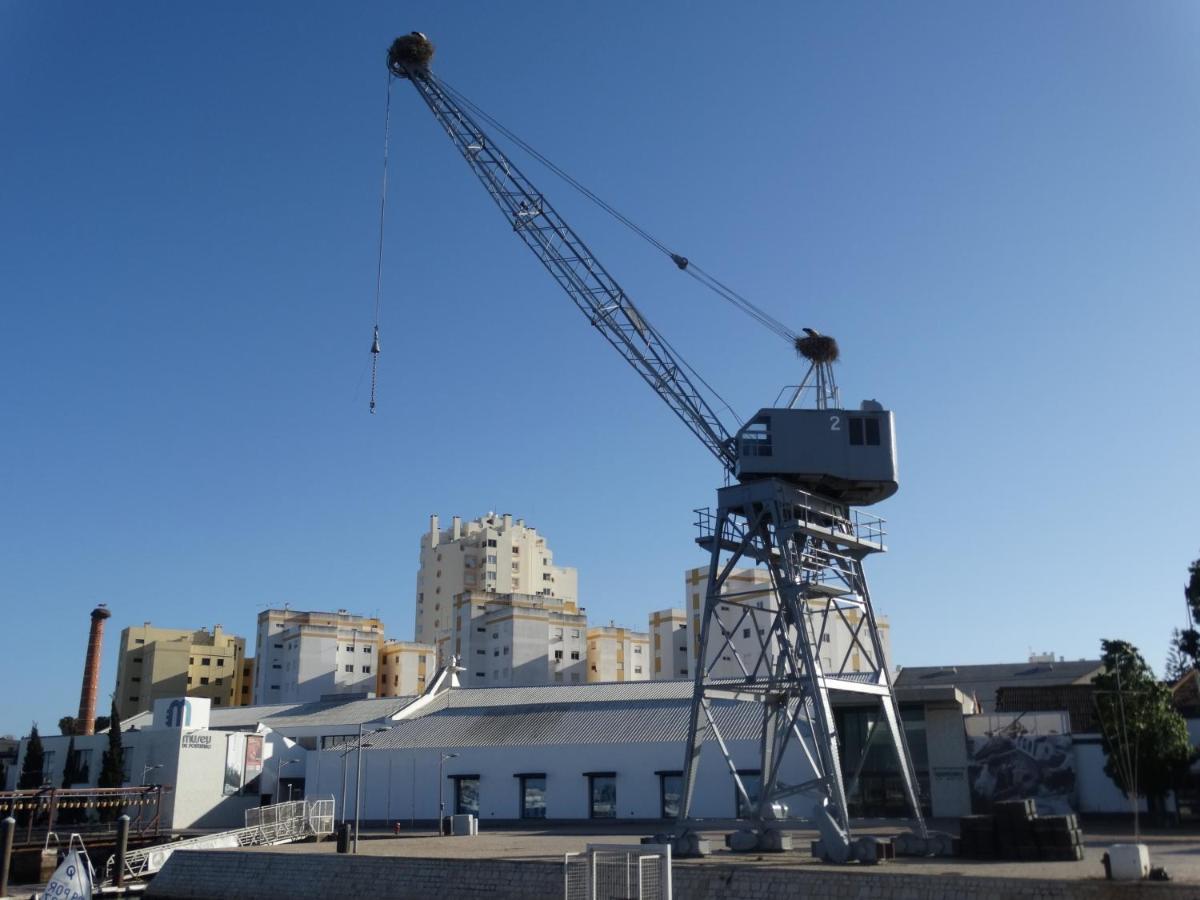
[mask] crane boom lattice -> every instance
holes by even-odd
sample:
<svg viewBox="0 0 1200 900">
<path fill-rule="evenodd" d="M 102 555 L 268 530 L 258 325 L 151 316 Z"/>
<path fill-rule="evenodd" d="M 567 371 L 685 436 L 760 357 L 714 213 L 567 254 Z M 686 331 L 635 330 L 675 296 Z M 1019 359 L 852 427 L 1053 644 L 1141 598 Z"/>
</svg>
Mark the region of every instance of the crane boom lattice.
<svg viewBox="0 0 1200 900">
<path fill-rule="evenodd" d="M 686 364 L 639 311 L 622 288 L 557 211 L 442 86 L 431 72 L 409 76 L 413 85 L 514 230 L 597 329 L 730 472 L 735 464 L 730 433 L 707 399 L 688 376 Z"/>
</svg>

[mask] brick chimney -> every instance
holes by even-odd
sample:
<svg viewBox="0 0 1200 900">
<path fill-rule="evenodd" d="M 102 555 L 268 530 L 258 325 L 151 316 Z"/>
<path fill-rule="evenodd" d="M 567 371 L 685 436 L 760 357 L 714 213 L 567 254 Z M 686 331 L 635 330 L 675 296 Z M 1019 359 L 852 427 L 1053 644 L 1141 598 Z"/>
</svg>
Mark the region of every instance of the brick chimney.
<svg viewBox="0 0 1200 900">
<path fill-rule="evenodd" d="M 105 604 L 99 604 L 91 613 L 91 623 L 84 669 L 77 723 L 78 734 L 91 736 L 94 732 L 97 698 L 101 661 L 101 652 L 105 620 L 112 615 Z"/>
</svg>

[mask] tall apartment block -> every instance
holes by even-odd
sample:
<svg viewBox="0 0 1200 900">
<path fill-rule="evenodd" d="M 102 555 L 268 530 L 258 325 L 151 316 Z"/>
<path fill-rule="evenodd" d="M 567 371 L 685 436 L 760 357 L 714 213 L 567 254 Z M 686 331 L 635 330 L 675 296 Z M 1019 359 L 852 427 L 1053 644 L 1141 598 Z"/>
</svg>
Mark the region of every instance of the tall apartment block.
<svg viewBox="0 0 1200 900">
<path fill-rule="evenodd" d="M 514 521 L 511 515 L 488 514 L 464 523 L 460 517 L 452 517 L 450 529 L 440 530 L 438 516 L 431 516 L 429 531 L 421 537 L 420 566 L 417 578 L 414 636 L 417 643 L 441 643 L 456 627 L 455 598 L 465 592 L 545 597 L 574 605 L 578 598 L 577 573 L 575 569 L 555 566 L 545 538 L 521 519 Z"/>
<path fill-rule="evenodd" d="M 468 591 L 459 595 L 453 603 L 454 629 L 439 642 L 439 657 L 457 656 L 463 671 L 458 674 L 462 686 L 519 686 L 587 682 L 587 620 L 573 600 L 561 600 L 544 595 L 502 594 L 478 591 Z"/>
<path fill-rule="evenodd" d="M 207 629 L 191 630 L 156 628 L 148 622 L 140 626 L 125 628 L 121 633 L 118 664 L 116 699 L 120 714 L 124 717 L 151 710 L 156 699 L 186 696 L 208 698 L 214 706 L 249 705 L 250 699 L 245 677 L 252 667 L 252 661 L 245 659 L 245 638 L 227 633 L 217 624 L 210 633 Z"/>
<path fill-rule="evenodd" d="M 649 619 L 649 633 L 651 641 L 652 665 L 650 677 L 654 679 L 672 679 L 692 677 L 690 641 L 687 613 L 681 609 L 665 609 L 650 613 Z"/>
<path fill-rule="evenodd" d="M 649 633 L 636 631 L 609 623 L 609 626 L 594 626 L 587 629 L 587 682 L 609 681 L 636 681 L 647 680 L 651 677 L 650 638 Z"/>
<path fill-rule="evenodd" d="M 432 645 L 392 640 L 384 643 L 381 652 L 380 674 L 377 693 L 379 697 L 400 696 L 413 696 L 422 694 L 437 668 L 436 648 Z"/>
<path fill-rule="evenodd" d="M 257 625 L 254 700 L 255 704 L 315 701 L 326 695 L 378 691 L 381 652 L 384 642 L 384 625 L 380 619 L 353 615 L 344 610 L 333 612 L 299 611 L 284 608 L 265 610 L 259 613 Z"/>
<path fill-rule="evenodd" d="M 735 648 L 743 661 L 757 658 L 763 636 L 769 633 L 776 602 L 768 571 L 760 568 L 734 569 L 725 583 L 724 596 L 729 600 L 718 607 L 719 622 L 712 623 L 714 640 L 709 641 L 709 669 L 715 677 L 742 677 L 744 673 L 733 652 Z M 849 611 L 846 623 L 831 615 L 820 643 L 820 661 L 824 668 L 842 667 L 844 659 L 848 671 L 859 671 L 861 655 L 853 638 L 853 630 L 861 617 L 856 611 Z M 707 587 L 708 567 L 701 567 L 685 572 L 685 587 L 689 616 L 689 667 L 694 666 L 698 651 L 701 613 L 704 607 L 704 594 Z M 891 662 L 890 626 L 886 616 L 876 615 L 877 627 L 886 658 Z M 768 655 L 775 648 L 768 646 Z M 820 601 L 809 601 L 814 605 Z"/>
</svg>

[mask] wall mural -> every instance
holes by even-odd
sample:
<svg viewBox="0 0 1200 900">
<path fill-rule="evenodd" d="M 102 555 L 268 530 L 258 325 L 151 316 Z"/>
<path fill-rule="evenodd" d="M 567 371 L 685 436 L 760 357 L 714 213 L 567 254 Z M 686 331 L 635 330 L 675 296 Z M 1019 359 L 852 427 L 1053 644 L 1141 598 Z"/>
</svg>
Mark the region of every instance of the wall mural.
<svg viewBox="0 0 1200 900">
<path fill-rule="evenodd" d="M 1056 729 L 1051 730 L 1038 720 L 1046 717 L 1039 715 L 1026 722 L 1024 716 L 969 716 L 967 732 L 968 770 L 973 812 L 989 813 L 994 803 L 1009 800 L 1035 799 L 1039 815 L 1073 813 L 1076 788 L 1075 761 L 1071 736 Z"/>
</svg>

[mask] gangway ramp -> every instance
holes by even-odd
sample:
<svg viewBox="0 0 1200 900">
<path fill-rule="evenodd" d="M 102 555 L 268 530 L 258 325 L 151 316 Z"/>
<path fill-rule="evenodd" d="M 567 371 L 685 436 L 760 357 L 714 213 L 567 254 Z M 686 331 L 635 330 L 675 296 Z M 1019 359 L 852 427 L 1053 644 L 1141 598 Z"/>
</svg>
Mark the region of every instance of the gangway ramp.
<svg viewBox="0 0 1200 900">
<path fill-rule="evenodd" d="M 291 801 L 250 809 L 245 812 L 245 827 L 164 844 L 153 845 L 128 852 L 125 858 L 125 881 L 144 879 L 158 872 L 174 852 L 181 850 L 234 848 L 283 844 L 331 834 L 333 830 L 334 799 L 323 799 Z M 107 862 L 104 883 L 111 884 L 115 878 L 114 868 L 116 863 L 114 854 Z"/>
</svg>

